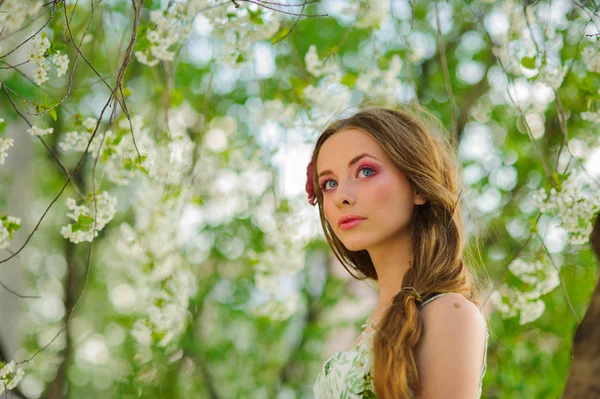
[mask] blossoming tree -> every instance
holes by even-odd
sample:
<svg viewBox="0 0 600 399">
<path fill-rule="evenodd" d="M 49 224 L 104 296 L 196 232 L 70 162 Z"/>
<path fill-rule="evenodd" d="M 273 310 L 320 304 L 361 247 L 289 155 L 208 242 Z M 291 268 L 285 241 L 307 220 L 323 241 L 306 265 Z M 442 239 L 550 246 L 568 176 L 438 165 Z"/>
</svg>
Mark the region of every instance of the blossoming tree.
<svg viewBox="0 0 600 399">
<path fill-rule="evenodd" d="M 572 336 L 592 300 L 598 268 L 588 244 L 593 221 L 600 208 L 600 176 L 591 166 L 600 144 L 600 65 L 597 9 L 587 4 L 567 1 L 517 2 L 513 0 L 473 2 L 263 0 L 77 1 L 0 0 L 0 302 L 0 392 L 26 398 L 135 397 L 309 397 L 329 337 L 349 329 L 356 335 L 363 315 L 337 319 L 344 297 L 360 303 L 361 295 L 336 271 L 318 227 L 318 216 L 305 199 L 303 175 L 285 174 L 298 163 L 304 168 L 316 135 L 330 119 L 367 100 L 384 105 L 419 101 L 435 111 L 449 132 L 459 137 L 470 243 L 480 238 L 480 275 L 490 277 L 481 294 L 492 322 L 483 397 L 558 397 L 563 391 L 571 365 Z M 593 379 L 577 372 L 579 387 Z"/>
</svg>

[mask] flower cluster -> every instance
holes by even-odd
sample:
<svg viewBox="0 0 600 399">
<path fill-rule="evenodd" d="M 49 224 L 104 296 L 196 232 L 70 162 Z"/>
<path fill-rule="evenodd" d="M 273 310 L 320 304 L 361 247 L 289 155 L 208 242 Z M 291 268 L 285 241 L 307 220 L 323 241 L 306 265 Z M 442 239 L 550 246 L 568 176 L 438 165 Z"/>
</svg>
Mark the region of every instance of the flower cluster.
<svg viewBox="0 0 600 399">
<path fill-rule="evenodd" d="M 572 245 L 579 245 L 587 243 L 592 229 L 592 218 L 600 209 L 600 200 L 598 195 L 582 196 L 583 187 L 580 181 L 579 183 L 577 174 L 574 170 L 561 184 L 559 190 L 553 187 L 548 190 L 542 188 L 535 192 L 532 197 L 533 201 L 543 214 L 552 210 L 558 215 L 561 225 L 568 234 L 568 242 Z"/>
<path fill-rule="evenodd" d="M 0 165 L 4 164 L 5 160 L 7 156 L 7 151 L 10 147 L 14 145 L 14 141 L 12 139 L 0 137 Z M 0 118 L 0 134 L 2 134 L 6 125 L 3 118 Z"/>
<path fill-rule="evenodd" d="M 5 248 L 10 245 L 10 241 L 13 237 L 13 233 L 18 230 L 21 226 L 21 219 L 17 217 L 4 215 L 0 217 L 0 248 Z"/>
<path fill-rule="evenodd" d="M 271 7 L 260 7 L 253 5 L 238 8 L 231 2 L 225 6 L 218 0 L 209 0 L 204 2 L 202 10 L 202 16 L 211 28 L 211 38 L 219 40 L 218 46 L 222 51 L 214 57 L 230 65 L 237 65 L 252 59 L 253 55 L 252 48 L 258 42 L 270 39 L 279 31 L 283 13 L 276 11 Z M 289 4 L 288 11 L 300 12 L 303 8 Z"/>
<path fill-rule="evenodd" d="M 31 128 L 27 129 L 27 133 L 28 133 L 33 136 L 41 136 L 53 133 L 53 128 L 42 129 L 34 125 Z"/>
<path fill-rule="evenodd" d="M 43 32 L 42 34 L 34 36 L 32 40 L 32 48 L 29 57 L 29 61 L 33 63 L 38 67 L 35 70 L 33 78 L 36 84 L 40 85 L 49 79 L 47 72 L 50 68 L 50 64 L 54 64 L 57 68 L 57 73 L 59 77 L 65 74 L 67 70 L 69 61 L 68 54 L 61 55 L 59 51 L 51 55 L 48 54 L 51 45 L 49 40 Z"/>
<path fill-rule="evenodd" d="M 534 296 L 541 296 L 551 291 L 559 285 L 560 281 L 558 272 L 555 268 L 548 264 L 539 260 L 532 262 L 526 262 L 518 257 L 507 267 L 511 272 L 525 283 L 535 288 Z"/>
<path fill-rule="evenodd" d="M 342 68 L 338 60 L 329 59 L 323 60 L 319 58 L 316 52 L 316 46 L 312 45 L 305 56 L 305 62 L 307 67 L 307 71 L 316 77 L 322 77 L 317 86 L 311 85 L 306 86 L 303 91 L 303 96 L 310 105 L 311 111 L 311 118 L 315 125 L 319 125 L 327 122 L 331 117 L 334 114 L 349 103 L 351 96 L 349 88 L 345 85 L 341 84 L 342 72 Z"/>
<path fill-rule="evenodd" d="M 140 63 L 147 65 L 151 67 L 156 65 L 161 61 L 172 61 L 174 57 L 175 53 L 169 49 L 175 44 L 183 41 L 187 39 L 191 32 L 191 27 L 190 23 L 193 16 L 191 7 L 189 3 L 179 2 L 175 2 L 171 9 L 163 10 L 153 10 L 150 14 L 150 27 L 146 32 L 147 48 L 143 51 L 136 51 L 135 56 Z"/>
<path fill-rule="evenodd" d="M 0 362 L 1 369 L 0 370 L 0 394 L 2 394 L 7 390 L 11 390 L 15 388 L 22 379 L 24 375 L 24 371 L 21 367 L 17 367 L 14 361 L 8 363 Z"/>
<path fill-rule="evenodd" d="M 0 13 L 0 25 L 4 30 L 5 34 L 12 31 L 18 30 L 26 22 L 28 17 L 37 14 L 44 4 L 44 1 L 38 0 L 4 0 L 2 3 L 2 10 Z"/>
<path fill-rule="evenodd" d="M 580 114 L 582 119 L 585 120 L 589 121 L 595 124 L 600 124 L 600 112 L 595 112 L 585 111 L 587 112 L 583 112 Z"/>
<path fill-rule="evenodd" d="M 265 100 L 262 105 L 262 109 L 257 112 L 252 112 L 251 115 L 258 126 L 263 125 L 267 121 L 273 121 L 285 127 L 292 128 L 296 122 L 295 116 L 298 110 L 298 105 L 294 103 L 290 103 L 284 104 L 280 99 L 274 99 L 272 100 Z"/>
<path fill-rule="evenodd" d="M 34 75 L 34 80 L 39 86 L 43 83 L 48 80 L 47 70 L 51 67 L 45 56 L 47 51 L 50 47 L 50 43 L 47 37 L 40 35 L 36 35 L 32 40 L 32 48 L 29 56 L 29 60 L 37 65 Z"/>
<path fill-rule="evenodd" d="M 305 60 L 306 68 L 307 72 L 316 77 L 319 77 L 327 75 L 332 75 L 338 77 L 337 81 L 341 75 L 341 69 L 340 65 L 330 58 L 323 60 L 320 59 L 317 53 L 317 49 L 315 44 L 312 44 L 309 48 L 308 52 L 305 55 Z"/>
<path fill-rule="evenodd" d="M 582 57 L 587 67 L 590 72 L 600 73 L 600 52 L 598 48 L 594 46 L 588 46 L 583 49 L 582 53 Z"/>
<path fill-rule="evenodd" d="M 104 170 L 109 180 L 117 184 L 125 185 L 141 171 L 146 171 L 147 159 L 150 152 L 154 152 L 155 145 L 149 133 L 149 129 L 144 126 L 143 120 L 140 115 L 136 115 L 131 118 L 131 126 L 128 119 L 124 118 L 119 121 L 115 129 L 111 130 L 107 130 L 104 134 L 104 142 L 100 151 L 100 156 L 104 164 Z M 97 155 L 97 151 L 92 150 L 100 147 L 102 139 L 102 135 L 96 134 L 91 146 L 90 150 L 94 159 Z"/>
<path fill-rule="evenodd" d="M 72 212 L 66 215 L 76 222 L 62 227 L 61 234 L 72 242 L 77 243 L 84 241 L 92 242 L 93 238 L 98 236 L 98 231 L 102 230 L 105 225 L 112 220 L 116 212 L 117 199 L 106 191 L 96 195 L 96 204 L 94 204 L 94 198 L 89 194 L 85 203 L 78 206 L 74 198 L 67 198 L 67 206 Z"/>
<path fill-rule="evenodd" d="M 346 6 L 342 11 L 343 15 L 351 16 L 356 18 L 356 22 L 352 23 L 354 27 L 363 29 L 372 28 L 379 28 L 387 17 L 391 3 L 386 0 L 363 0 L 356 2 L 348 2 Z"/>
<path fill-rule="evenodd" d="M 398 92 L 401 87 L 401 82 L 398 78 L 402 68 L 402 62 L 399 56 L 397 54 L 392 57 L 387 71 L 383 71 L 377 67 L 370 67 L 366 72 L 359 75 L 356 81 L 356 88 L 366 94 L 372 97 L 380 97 L 388 100 L 391 102 L 395 102 Z"/>
<path fill-rule="evenodd" d="M 82 123 L 82 125 L 85 129 L 85 131 L 73 131 L 65 133 L 66 138 L 58 144 L 61 149 L 66 152 L 70 151 L 83 152 L 85 151 L 87 147 L 97 123 L 95 118 L 87 117 Z M 95 141 L 96 146 L 90 145 L 88 152 L 94 153 L 100 141 Z"/>
<path fill-rule="evenodd" d="M 175 239 L 180 225 L 172 222 L 179 214 L 179 205 L 182 198 L 168 198 L 170 191 L 169 187 L 145 179 L 142 184 L 146 184 L 143 197 L 140 195 L 134 204 L 134 211 L 136 216 L 135 227 L 123 222 L 115 239 L 117 252 L 129 267 L 118 271 L 125 271 L 138 295 L 137 301 L 143 314 L 134 324 L 130 332 L 141 347 L 148 347 L 156 344 L 160 347 L 172 346 L 185 329 L 188 313 L 189 298 L 196 292 L 195 278 L 181 255 L 180 243 Z"/>
<path fill-rule="evenodd" d="M 101 133 L 97 131 L 87 151 L 95 158 L 99 156 L 104 166 L 104 171 L 111 182 L 122 185 L 127 185 L 133 177 L 137 175 L 139 171 L 146 172 L 150 163 L 149 154 L 154 161 L 157 148 L 149 133 L 149 129 L 145 127 L 141 115 L 131 116 L 131 122 L 125 117 L 119 120 L 114 128 Z M 97 119 L 87 117 L 82 124 L 85 130 L 68 132 L 63 140 L 59 143 L 59 147 L 64 151 L 84 152 L 97 124 Z M 159 166 L 164 167 L 164 163 Z M 135 136 L 135 145 L 133 136 Z"/>
<path fill-rule="evenodd" d="M 533 321 L 537 319 L 543 314 L 545 307 L 545 303 L 540 297 L 548 293 L 558 286 L 560 282 L 558 269 L 557 270 L 545 260 L 537 260 L 533 262 L 527 262 L 518 258 L 513 261 L 508 267 L 511 272 L 530 287 L 530 290 L 525 291 L 510 287 L 506 284 L 493 291 L 490 297 L 490 300 L 498 310 L 503 318 L 508 318 L 516 316 L 518 311 L 520 315 L 520 324 L 525 324 Z"/>
<path fill-rule="evenodd" d="M 568 67 L 564 65 L 556 66 L 551 66 L 547 63 L 542 66 L 537 76 L 537 80 L 556 90 L 561 86 L 568 70 Z"/>
<path fill-rule="evenodd" d="M 295 292 L 284 296 L 281 287 L 281 279 L 297 275 L 305 267 L 303 254 L 305 242 L 304 238 L 299 237 L 297 232 L 293 227 L 301 224 L 300 211 L 293 211 L 288 214 L 274 215 L 276 229 L 263 229 L 269 233 L 265 235 L 265 240 L 268 250 L 256 256 L 252 261 L 256 263 L 254 267 L 256 287 L 261 290 L 261 294 L 267 297 L 266 301 L 252 303 L 249 307 L 250 312 L 257 316 L 265 316 L 275 320 L 285 319 L 291 316 L 301 304 L 302 298 Z"/>
<path fill-rule="evenodd" d="M 14 145 L 14 141 L 12 139 L 8 138 L 1 138 L 0 136 L 0 165 L 4 164 L 6 156 L 8 155 L 6 151 L 12 146 Z"/>
<path fill-rule="evenodd" d="M 57 53 L 51 56 L 50 59 L 52 62 L 57 68 L 58 77 L 59 77 L 63 76 L 66 72 L 68 67 L 69 61 L 68 55 L 67 54 L 61 55 L 59 50 Z"/>
<path fill-rule="evenodd" d="M 580 115 L 582 119 L 591 122 L 595 124 L 600 124 L 600 110 L 595 111 L 597 112 L 590 111 L 582 112 Z M 600 88 L 597 93 L 600 94 Z"/>
</svg>

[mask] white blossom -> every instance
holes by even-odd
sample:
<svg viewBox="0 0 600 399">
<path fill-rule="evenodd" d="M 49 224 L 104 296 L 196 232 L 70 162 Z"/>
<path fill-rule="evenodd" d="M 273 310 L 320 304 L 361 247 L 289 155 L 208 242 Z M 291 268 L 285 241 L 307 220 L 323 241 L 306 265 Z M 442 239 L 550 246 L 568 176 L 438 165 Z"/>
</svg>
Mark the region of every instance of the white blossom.
<svg viewBox="0 0 600 399">
<path fill-rule="evenodd" d="M 587 111 L 580 114 L 582 119 L 585 120 L 589 121 L 595 124 L 600 124 L 600 111 L 595 112 Z"/>
<path fill-rule="evenodd" d="M 146 168 L 153 163 L 159 146 L 155 143 L 148 128 L 144 127 L 143 118 L 139 115 L 133 115 L 131 119 L 131 128 L 129 120 L 125 117 L 118 121 L 114 129 L 110 129 L 103 132 L 97 131 L 88 149 L 94 159 L 99 155 L 104 165 L 104 173 L 111 182 L 122 185 L 128 185 L 131 179 L 138 175 L 142 168 Z M 82 124 L 87 131 L 76 131 L 67 133 L 59 145 L 64 151 L 77 151 L 81 152 L 85 150 L 97 123 L 95 118 L 87 118 Z M 156 167 L 165 168 L 164 173 L 169 174 L 168 159 L 165 163 L 161 163 Z M 135 136 L 135 146 L 133 136 Z"/>
<path fill-rule="evenodd" d="M 21 227 L 21 219 L 17 217 L 13 216 L 0 216 L 0 248 L 5 248 L 9 246 L 11 237 L 13 233 Z"/>
<path fill-rule="evenodd" d="M 583 186 L 579 181 L 579 176 L 574 169 L 567 179 L 561 182 L 562 187 L 559 192 L 554 186 L 547 191 L 542 188 L 533 193 L 532 198 L 534 202 L 542 213 L 556 213 L 560 221 L 561 226 L 568 234 L 568 242 L 573 245 L 579 245 L 587 243 L 592 229 L 592 218 L 600 208 L 600 195 L 594 195 L 582 196 Z"/>
<path fill-rule="evenodd" d="M 93 132 L 98 122 L 98 120 L 94 118 L 90 117 L 87 117 L 82 123 L 82 124 L 89 132 Z"/>
<path fill-rule="evenodd" d="M 48 74 L 51 64 L 54 64 L 57 68 L 58 77 L 59 77 L 65 74 L 67 70 L 69 61 L 68 54 L 61 55 L 59 51 L 46 57 L 46 55 L 51 45 L 49 39 L 41 34 L 38 34 L 32 38 L 32 47 L 29 56 L 29 61 L 36 65 L 33 78 L 36 84 L 40 85 L 49 79 Z"/>
<path fill-rule="evenodd" d="M 187 39 L 191 31 L 190 24 L 193 17 L 193 12 L 187 4 L 183 3 L 176 3 L 175 6 L 165 10 L 154 10 L 150 12 L 150 16 L 151 28 L 147 30 L 146 37 L 150 45 L 148 49 L 144 51 L 136 51 L 135 56 L 140 63 L 147 65 L 151 67 L 156 65 L 161 61 L 173 61 L 175 53 L 169 49 L 176 44 Z"/>
<path fill-rule="evenodd" d="M 23 0 L 4 0 L 2 4 L 2 9 L 0 13 L 0 26 L 3 27 L 5 34 L 9 32 L 17 30 L 23 26 L 28 19 L 28 17 L 36 15 L 40 10 L 44 3 L 44 1 L 38 0 L 39 1 Z"/>
<path fill-rule="evenodd" d="M 332 58 L 324 60 L 319 59 L 317 52 L 316 44 L 311 44 L 308 51 L 305 55 L 305 59 L 306 69 L 310 74 L 316 77 L 320 77 L 326 75 L 341 75 L 341 68 L 339 64 Z"/>
<path fill-rule="evenodd" d="M 94 205 L 94 200 L 90 196 L 84 204 L 78 206 L 74 198 L 67 198 L 67 206 L 72 212 L 66 215 L 77 223 L 75 224 L 69 224 L 61 228 L 61 234 L 72 242 L 77 243 L 84 241 L 91 242 L 94 237 L 98 236 L 98 232 L 103 229 L 106 224 L 112 220 L 116 212 L 117 199 L 106 191 L 96 195 L 96 205 Z M 85 217 L 83 221 L 79 220 L 81 216 Z M 95 227 L 93 221 L 95 216 Z"/>
<path fill-rule="evenodd" d="M 516 276 L 519 277 L 522 281 L 531 286 L 536 293 L 534 296 L 541 296 L 551 291 L 558 286 L 560 282 L 558 270 L 557 270 L 547 262 L 543 262 L 540 260 L 536 260 L 533 262 L 527 262 L 520 258 L 516 258 L 507 268 Z"/>
<path fill-rule="evenodd" d="M 0 224 L 0 248 L 4 248 L 8 247 L 10 243 L 9 238 L 9 233 L 8 229 L 3 225 L 5 224 Z"/>
<path fill-rule="evenodd" d="M 74 131 L 65 133 L 63 140 L 59 143 L 59 147 L 66 152 L 70 151 L 83 152 L 85 151 L 87 147 L 97 123 L 97 119 L 88 116 L 82 123 L 82 125 L 87 131 Z M 92 153 L 94 157 L 101 142 L 101 135 L 97 133 L 94 140 L 90 145 L 88 152 Z"/>
<path fill-rule="evenodd" d="M 5 390 L 11 390 L 15 388 L 22 379 L 24 375 L 24 371 L 21 367 L 17 367 L 14 361 L 11 361 L 5 365 L 0 371 L 0 394 L 3 394 Z"/>
<path fill-rule="evenodd" d="M 47 71 L 49 68 L 49 64 L 43 60 L 42 61 L 35 70 L 33 78 L 36 84 L 40 85 L 49 79 L 48 76 Z"/>
<path fill-rule="evenodd" d="M 147 320 L 138 319 L 134 324 L 130 332 L 134 339 L 140 344 L 144 346 L 150 346 L 152 342 L 152 331 L 149 326 Z"/>
<path fill-rule="evenodd" d="M 402 61 L 398 55 L 395 55 L 391 58 L 388 70 L 382 70 L 376 66 L 372 66 L 366 71 L 360 74 L 357 79 L 355 84 L 356 88 L 371 97 L 378 97 L 394 102 L 396 99 L 398 91 L 401 87 L 401 82 L 398 77 L 402 68 Z"/>
<path fill-rule="evenodd" d="M 60 77 L 66 73 L 68 67 L 69 61 L 68 54 L 60 55 L 60 51 L 59 51 L 51 57 L 52 62 L 57 66 L 58 77 Z"/>
<path fill-rule="evenodd" d="M 597 46 L 591 45 L 584 48 L 582 52 L 582 57 L 587 67 L 590 72 L 600 73 L 600 50 Z"/>
<path fill-rule="evenodd" d="M 359 1 L 355 1 L 347 2 L 345 8 L 341 10 L 342 15 L 347 15 L 355 18 L 354 27 L 365 29 L 368 28 L 379 28 L 387 17 L 389 10 L 390 2 L 386 0 L 363 0 Z"/>
<path fill-rule="evenodd" d="M 41 136 L 53 133 L 53 128 L 41 129 L 34 125 L 31 128 L 27 129 L 27 133 L 28 133 L 33 136 Z"/>
<path fill-rule="evenodd" d="M 253 315 L 258 316 L 268 317 L 274 320 L 284 320 L 290 317 L 297 309 L 301 299 L 298 293 L 294 292 L 282 300 L 278 300 L 274 298 L 270 298 L 266 303 L 253 307 L 250 309 Z"/>
<path fill-rule="evenodd" d="M 556 90 L 561 86 L 568 70 L 568 67 L 564 65 L 556 66 L 545 64 L 541 69 L 537 78 L 539 81 Z"/>
<path fill-rule="evenodd" d="M 70 151 L 74 151 L 81 152 L 85 151 L 89 142 L 91 138 L 91 133 L 85 132 L 72 131 L 66 133 L 64 139 L 58 144 L 61 149 L 66 152 Z"/>
<path fill-rule="evenodd" d="M 511 318 L 519 314 L 519 322 L 521 325 L 535 321 L 542 315 L 545 309 L 545 302 L 536 295 L 536 293 L 526 292 L 521 292 L 520 290 L 510 287 L 506 284 L 504 284 L 490 294 L 490 301 L 499 312 L 502 318 Z"/>
<path fill-rule="evenodd" d="M 12 139 L 8 138 L 4 138 L 0 137 L 0 165 L 4 164 L 6 158 L 8 154 L 7 151 L 10 147 L 14 145 L 14 141 Z"/>
<path fill-rule="evenodd" d="M 552 265 L 549 259 L 545 258 L 528 262 L 518 257 L 508 265 L 508 269 L 523 282 L 527 284 L 528 288 L 521 290 L 504 284 L 493 291 L 490 295 L 490 300 L 503 318 L 509 318 L 514 317 L 519 313 L 520 320 L 520 324 L 525 324 L 537 320 L 543 313 L 545 309 L 545 304 L 541 297 L 555 289 L 560 283 L 559 271 Z"/>
<path fill-rule="evenodd" d="M 207 0 L 203 5 L 196 3 L 188 9 L 188 14 L 193 11 L 207 23 L 211 38 L 219 41 L 220 51 L 215 55 L 215 59 L 226 63 L 232 66 L 243 64 L 240 60 L 251 61 L 254 55 L 252 48 L 258 42 L 270 39 L 279 31 L 283 13 L 265 8 L 258 8 L 258 12 L 252 16 L 246 7 L 236 8 L 232 2 L 226 5 L 217 0 Z M 255 18 L 260 18 L 264 23 L 256 23 Z"/>
<path fill-rule="evenodd" d="M 45 57 L 46 52 L 50 47 L 50 43 L 47 37 L 43 37 L 39 34 L 34 36 L 32 40 L 32 48 L 29 57 L 29 61 L 37 65 L 37 67 L 35 70 L 33 78 L 36 84 L 40 85 L 49 79 L 47 73 L 51 65 Z"/>
</svg>

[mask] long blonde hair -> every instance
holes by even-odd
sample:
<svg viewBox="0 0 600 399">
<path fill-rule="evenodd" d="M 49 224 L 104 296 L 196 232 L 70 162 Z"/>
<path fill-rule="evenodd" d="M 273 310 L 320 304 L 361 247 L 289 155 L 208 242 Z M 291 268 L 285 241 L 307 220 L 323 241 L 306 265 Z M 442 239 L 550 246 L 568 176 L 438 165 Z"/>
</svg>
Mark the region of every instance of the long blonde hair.
<svg viewBox="0 0 600 399">
<path fill-rule="evenodd" d="M 332 122 L 318 137 L 312 156 L 313 168 L 312 178 L 318 203 L 321 223 L 327 241 L 344 268 L 355 278 L 360 280 L 369 279 L 377 280 L 377 274 L 367 250 L 352 251 L 347 249 L 336 236 L 324 216 L 323 205 L 323 194 L 317 182 L 316 162 L 321 146 L 333 134 L 347 128 L 361 129 L 376 140 L 396 166 L 402 171 L 413 186 L 428 200 L 425 204 L 415 206 L 412 218 L 412 245 L 411 266 L 404 277 L 402 287 L 414 287 L 424 301 L 436 294 L 450 292 L 459 293 L 480 307 L 477 275 L 466 267 L 463 257 L 464 242 L 459 189 L 463 189 L 459 172 L 460 167 L 456 154 L 456 140 L 448 135 L 438 122 L 437 127 L 429 121 L 439 121 L 434 115 L 417 105 L 413 105 L 411 109 L 396 109 L 377 107 L 365 108 L 352 116 Z M 420 390 L 419 379 L 413 350 L 421 337 L 422 326 L 414 296 L 407 290 L 399 290 L 377 326 L 373 347 L 374 359 L 372 374 L 376 393 L 381 398 L 418 398 Z"/>
</svg>

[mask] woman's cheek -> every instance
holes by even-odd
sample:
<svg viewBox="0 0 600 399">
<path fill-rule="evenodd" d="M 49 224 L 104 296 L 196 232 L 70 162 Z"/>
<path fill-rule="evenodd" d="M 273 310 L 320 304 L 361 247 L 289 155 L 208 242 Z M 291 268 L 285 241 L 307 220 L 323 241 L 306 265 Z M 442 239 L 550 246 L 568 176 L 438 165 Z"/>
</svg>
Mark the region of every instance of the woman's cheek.
<svg viewBox="0 0 600 399">
<path fill-rule="evenodd" d="M 329 209 L 330 205 L 327 200 L 324 199 L 323 210 L 325 219 L 326 219 L 329 224 L 333 227 L 333 225 L 330 217 L 331 213 Z"/>
</svg>

